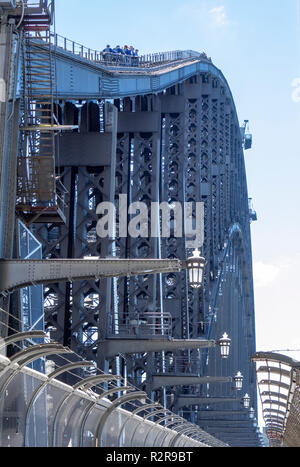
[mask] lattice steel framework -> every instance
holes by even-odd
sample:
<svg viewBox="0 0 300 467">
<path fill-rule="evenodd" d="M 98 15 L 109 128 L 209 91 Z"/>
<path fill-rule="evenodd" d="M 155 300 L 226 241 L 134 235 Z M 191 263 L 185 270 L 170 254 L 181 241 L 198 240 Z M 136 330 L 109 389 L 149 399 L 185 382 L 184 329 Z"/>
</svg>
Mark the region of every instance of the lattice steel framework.
<svg viewBox="0 0 300 467">
<path fill-rule="evenodd" d="M 241 132 L 232 96 L 229 89 L 212 73 L 199 73 L 184 81 L 166 89 L 162 93 L 116 99 L 112 101 L 101 100 L 57 101 L 55 107 L 57 123 L 80 128 L 69 135 L 63 134 L 56 138 L 56 165 L 57 177 L 66 189 L 66 223 L 32 224 L 32 231 L 43 245 L 45 258 L 81 258 L 85 256 L 117 256 L 121 258 L 185 258 L 190 254 L 185 231 L 179 239 L 174 234 L 174 217 L 171 217 L 171 238 L 150 235 L 151 227 L 148 220 L 148 234 L 135 238 L 118 235 L 122 217 L 128 224 L 134 216 L 127 210 L 132 202 L 144 202 L 150 212 L 152 202 L 167 202 L 172 207 L 175 203 L 204 202 L 204 242 L 202 252 L 207 261 L 203 288 L 197 291 L 189 289 L 185 271 L 175 274 L 137 276 L 132 278 L 53 284 L 45 288 L 45 319 L 48 326 L 56 326 L 55 339 L 95 363 L 105 371 L 110 369 L 123 375 L 136 385 L 192 421 L 201 423 L 199 411 L 214 411 L 214 405 L 197 403 L 197 397 L 220 398 L 220 409 L 238 410 L 244 418 L 239 396 L 234 402 L 222 402 L 221 398 L 233 397 L 232 385 L 190 385 L 182 386 L 153 389 L 151 381 L 159 369 L 166 374 L 166 361 L 186 362 L 186 375 L 192 363 L 197 361 L 201 376 L 233 376 L 238 370 L 244 374 L 245 391 L 250 395 L 252 404 L 256 410 L 255 373 L 249 364 L 255 345 L 249 207 Z M 204 351 L 188 350 L 171 353 L 145 353 L 120 355 L 115 358 L 106 358 L 101 343 L 106 339 L 137 338 L 136 323 L 139 329 L 138 339 L 148 338 L 151 328 L 152 337 L 186 339 L 206 337 L 218 340 L 225 330 L 231 336 L 234 355 L 224 363 L 214 350 Z M 117 209 L 116 236 L 106 240 L 97 236 L 97 205 L 104 201 L 114 201 Z M 176 402 L 185 394 L 194 394 L 195 404 L 186 408 Z M 119 211 L 120 195 L 126 195 L 125 204 Z M 160 212 L 155 212 L 156 220 L 161 223 Z M 195 221 L 195 207 L 191 215 Z"/>
<path fill-rule="evenodd" d="M 43 258 L 81 258 L 88 256 L 131 258 L 187 258 L 191 253 L 185 228 L 182 236 L 177 237 L 174 230 L 176 220 L 173 211 L 175 204 L 193 203 L 192 220 L 196 220 L 196 202 L 204 204 L 204 240 L 202 252 L 206 259 L 204 282 L 202 289 L 190 290 L 186 272 L 106 279 L 99 281 L 78 281 L 50 284 L 45 287 L 45 328 L 55 328 L 54 339 L 107 372 L 120 375 L 154 399 L 210 431 L 206 415 L 216 422 L 212 432 L 223 439 L 217 417 L 222 413 L 230 420 L 247 420 L 248 415 L 241 406 L 241 399 L 235 392 L 230 377 L 240 370 L 244 377 L 244 391 L 250 395 L 252 405 L 256 411 L 255 372 L 249 361 L 255 350 L 254 313 L 251 255 L 250 224 L 253 214 L 249 207 L 243 149 L 243 139 L 232 95 L 221 72 L 214 67 L 210 59 L 193 52 L 176 57 L 180 66 L 174 71 L 168 57 L 165 70 L 155 75 L 140 63 L 139 73 L 126 69 L 123 75 L 105 73 L 99 64 L 90 81 L 98 86 L 98 92 L 81 91 L 76 93 L 77 102 L 65 96 L 58 101 L 59 90 L 53 91 L 61 77 L 54 76 L 54 58 L 49 26 L 52 17 L 44 0 L 38 4 L 47 17 L 28 18 L 22 14 L 20 23 L 27 38 L 23 59 L 23 95 L 21 88 L 13 122 L 1 131 L 10 136 L 10 148 L 6 149 L 3 177 L 8 176 L 1 188 L 1 199 L 7 199 L 4 188 L 12 181 L 9 193 L 16 199 L 15 186 L 21 187 L 27 175 L 38 178 L 38 185 L 29 196 L 33 202 L 40 190 L 44 201 L 43 173 L 51 179 L 51 196 L 45 202 L 53 201 L 57 184 L 65 192 L 65 212 L 55 216 L 43 209 L 32 216 L 24 215 L 29 210 L 27 200 L 23 202 L 19 214 L 43 247 Z M 171 209 L 171 235 L 166 239 L 159 230 L 152 232 L 150 218 L 140 220 L 140 236 L 135 237 L 120 233 L 122 221 L 127 225 L 134 220 L 134 213 L 129 209 L 132 203 L 144 203 L 158 226 L 162 227 L 163 217 L 158 209 L 151 209 L 154 202 L 166 202 Z M 214 349 L 166 351 L 167 344 L 172 338 L 184 340 L 203 338 L 218 340 L 225 330 L 232 340 L 232 356 L 224 362 Z M 119 354 L 112 357 L 105 354 L 105 341 L 115 342 L 119 339 L 136 340 L 156 339 L 160 346 L 160 351 Z M 96 227 L 99 219 L 96 206 L 103 202 L 114 202 L 117 212 L 115 231 L 109 238 L 99 238 Z M 8 203 L 2 221 L 3 257 L 12 257 L 14 211 Z M 173 374 L 179 366 L 187 384 L 158 387 L 153 384 L 153 376 Z M 8 51 L 3 68 L 6 74 L 14 45 L 12 25 L 0 29 Z M 190 384 L 189 376 L 220 378 L 224 383 Z M 23 164 L 23 160 L 32 155 L 39 161 L 44 152 L 45 166 Z M 19 117 L 23 131 L 19 141 L 20 153 L 17 159 L 16 137 Z M 11 103 L 0 106 L 8 122 Z M 32 143 L 30 151 L 24 143 L 28 132 Z M 16 82 L 13 94 L 5 97 L 11 101 L 16 98 Z M 27 8 L 36 4 L 32 1 L 23 3 Z M 136 76 L 126 84 L 127 74 Z M 22 169 L 16 181 L 16 166 Z M 78 60 L 91 60 L 81 54 Z M 9 85 L 12 78 L 3 75 Z M 40 31 L 48 32 L 43 40 Z M 1 304 L 8 310 L 8 301 Z M 148 94 L 140 89 L 150 89 Z M 45 142 L 42 133 L 48 135 Z"/>
</svg>

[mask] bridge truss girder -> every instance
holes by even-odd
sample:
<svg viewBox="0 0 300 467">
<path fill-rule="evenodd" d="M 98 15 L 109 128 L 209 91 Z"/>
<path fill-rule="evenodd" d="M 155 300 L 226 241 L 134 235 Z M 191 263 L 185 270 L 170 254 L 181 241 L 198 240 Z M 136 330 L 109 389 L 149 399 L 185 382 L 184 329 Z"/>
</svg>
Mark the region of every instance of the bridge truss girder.
<svg viewBox="0 0 300 467">
<path fill-rule="evenodd" d="M 186 238 L 117 238 L 113 241 L 99 238 L 96 233 L 96 206 L 103 201 L 113 201 L 117 204 L 120 194 L 126 194 L 128 206 L 131 201 L 144 201 L 149 208 L 152 201 L 204 202 L 204 235 L 203 254 L 207 260 L 203 289 L 196 291 L 189 290 L 185 271 L 163 275 L 75 282 L 62 284 L 55 283 L 45 287 L 45 316 L 47 324 L 56 327 L 55 339 L 69 346 L 85 358 L 96 362 L 99 367 L 125 375 L 136 385 L 152 396 L 168 403 L 172 400 L 172 395 L 193 392 L 212 397 L 232 397 L 232 386 L 190 386 L 152 390 L 151 379 L 157 366 L 157 361 L 165 356 L 163 352 L 130 354 L 107 358 L 96 343 L 109 337 L 123 337 L 123 329 L 127 338 L 132 338 L 131 330 L 125 327 L 133 311 L 140 315 L 149 312 L 171 316 L 171 334 L 174 339 L 220 338 L 224 331 L 229 333 L 234 346 L 232 358 L 223 362 L 212 348 L 208 351 L 186 350 L 168 354 L 170 358 L 199 359 L 203 376 L 233 376 L 238 370 L 244 374 L 245 392 L 249 393 L 256 410 L 255 377 L 249 362 L 255 346 L 249 209 L 245 170 L 240 130 L 231 94 L 215 75 L 208 73 L 201 73 L 167 89 L 162 93 L 116 99 L 113 104 L 103 101 L 58 101 L 56 109 L 61 125 L 79 125 L 79 132 L 57 136 L 56 172 L 67 191 L 66 225 L 36 224 L 31 228 L 43 245 L 45 258 L 81 258 L 87 255 L 104 257 L 110 255 L 122 258 L 185 258 L 191 252 L 186 246 Z M 235 408 L 228 403 L 219 409 Z"/>
</svg>

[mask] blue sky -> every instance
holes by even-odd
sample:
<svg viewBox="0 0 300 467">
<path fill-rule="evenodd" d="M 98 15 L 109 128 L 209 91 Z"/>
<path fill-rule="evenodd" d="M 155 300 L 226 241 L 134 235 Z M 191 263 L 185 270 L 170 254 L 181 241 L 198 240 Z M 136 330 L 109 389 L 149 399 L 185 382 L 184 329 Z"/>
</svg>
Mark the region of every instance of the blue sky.
<svg viewBox="0 0 300 467">
<path fill-rule="evenodd" d="M 300 96 L 293 84 L 298 77 L 300 82 L 300 53 L 299 0 L 151 0 L 104 1 L 98 0 L 56 0 L 56 32 L 84 45 L 100 50 L 107 44 L 133 45 L 143 53 L 182 49 L 204 50 L 224 73 L 232 90 L 240 120 L 249 119 L 253 138 L 253 149 L 245 153 L 249 193 L 258 214 L 258 222 L 252 224 L 252 234 L 255 290 L 257 350 L 300 349 L 300 288 L 299 284 L 300 254 L 300 104 L 295 98 Z M 300 360 L 300 352 L 286 354 Z"/>
</svg>

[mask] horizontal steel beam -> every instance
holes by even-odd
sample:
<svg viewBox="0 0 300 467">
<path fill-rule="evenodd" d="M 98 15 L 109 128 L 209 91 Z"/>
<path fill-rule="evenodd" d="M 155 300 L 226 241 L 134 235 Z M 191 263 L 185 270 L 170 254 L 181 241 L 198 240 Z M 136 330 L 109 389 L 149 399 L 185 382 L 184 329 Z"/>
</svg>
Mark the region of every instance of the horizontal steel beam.
<svg viewBox="0 0 300 467">
<path fill-rule="evenodd" d="M 176 405 L 175 403 L 176 408 L 181 408 L 185 406 L 202 405 L 202 404 L 206 405 L 210 404 L 227 403 L 238 402 L 242 402 L 242 399 L 226 397 L 202 397 L 192 396 L 188 395 L 190 396 L 179 396 L 176 401 Z"/>
<path fill-rule="evenodd" d="M 207 427 L 214 426 L 219 427 L 223 426 L 228 427 L 238 425 L 241 427 L 250 427 L 254 426 L 251 419 L 239 420 L 224 419 L 220 420 L 221 419 L 215 419 L 211 418 L 211 419 L 204 420 L 202 419 L 198 419 L 197 424 L 201 425 L 202 427 L 205 426 L 209 426 Z"/>
<path fill-rule="evenodd" d="M 178 272 L 186 268 L 186 262 L 174 259 L 173 260 L 163 259 L 114 259 L 68 259 L 34 260 L 0 260 L 0 292 L 4 293 L 28 286 L 40 284 L 81 280 L 96 279 L 96 280 L 107 277 L 115 277 L 164 273 L 174 272 Z"/>
<path fill-rule="evenodd" d="M 252 441 L 258 440 L 258 434 L 257 432 L 239 433 L 230 433 L 222 431 L 216 430 L 212 430 L 209 432 L 215 436 L 222 436 L 222 438 L 230 439 L 235 442 L 235 441 L 242 440 L 247 440 L 251 442 Z"/>
<path fill-rule="evenodd" d="M 225 416 L 227 415 L 231 417 L 232 415 L 243 416 L 246 420 L 249 417 L 248 412 L 245 411 L 245 408 L 243 411 L 239 410 L 220 410 L 206 409 L 202 409 L 201 412 L 201 417 L 198 422 L 204 422 L 202 421 L 210 420 L 215 416 Z M 203 416 L 209 416 L 209 418 L 203 418 Z"/>
<path fill-rule="evenodd" d="M 232 428 L 234 427 L 214 426 L 209 426 L 209 429 L 210 433 L 220 433 L 228 435 L 229 434 L 243 436 L 251 435 L 256 434 L 256 428 L 251 428 L 247 429 L 247 428 L 238 427 Z"/>
<path fill-rule="evenodd" d="M 220 433 L 214 433 L 213 431 L 212 436 L 217 437 L 218 435 L 220 440 L 220 438 L 225 442 L 230 444 L 239 445 L 241 444 L 239 443 L 248 444 L 253 444 L 258 446 L 258 445 L 260 441 L 258 437 L 249 437 L 249 435 L 245 435 L 241 437 L 233 437 L 229 435 L 228 436 L 224 434 Z"/>
<path fill-rule="evenodd" d="M 210 377 L 212 376 L 200 377 L 194 376 L 187 374 L 178 376 L 165 374 L 167 375 L 153 375 L 152 380 L 152 386 L 151 384 L 153 390 L 157 389 L 161 387 L 172 386 L 191 385 L 221 383 L 225 383 L 232 382 L 232 377 Z"/>
<path fill-rule="evenodd" d="M 230 447 L 260 447 L 261 445 L 261 443 L 259 439 L 250 440 L 244 439 L 237 440 L 225 437 L 224 440 Z"/>
<path fill-rule="evenodd" d="M 120 353 L 125 354 L 132 354 L 149 352 L 170 351 L 193 349 L 198 349 L 214 347 L 218 344 L 215 340 L 195 339 L 174 339 L 170 340 L 166 338 L 144 339 L 117 339 L 108 339 L 99 343 L 99 351 L 107 358 L 115 356 Z"/>
</svg>

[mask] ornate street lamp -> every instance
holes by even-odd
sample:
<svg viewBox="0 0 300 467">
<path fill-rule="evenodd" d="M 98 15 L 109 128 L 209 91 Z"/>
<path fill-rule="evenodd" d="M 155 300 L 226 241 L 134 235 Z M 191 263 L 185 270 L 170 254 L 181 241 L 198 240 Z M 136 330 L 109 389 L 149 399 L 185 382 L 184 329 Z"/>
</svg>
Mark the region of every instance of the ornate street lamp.
<svg viewBox="0 0 300 467">
<path fill-rule="evenodd" d="M 240 390 L 242 389 L 243 377 L 243 376 L 239 370 L 234 378 L 236 390 Z"/>
<path fill-rule="evenodd" d="M 230 348 L 231 340 L 228 336 L 227 333 L 224 333 L 221 339 L 219 339 L 218 343 L 220 347 L 221 353 L 221 357 L 225 359 L 228 358 Z"/>
<path fill-rule="evenodd" d="M 243 400 L 244 409 L 245 408 L 249 408 L 250 404 L 250 398 L 248 394 L 245 394 L 245 395 L 242 400 Z"/>
<path fill-rule="evenodd" d="M 254 419 L 255 413 L 254 409 L 252 406 L 249 411 L 249 417 L 250 419 Z"/>
<path fill-rule="evenodd" d="M 197 248 L 193 253 L 193 256 L 188 258 L 187 261 L 187 267 L 189 278 L 189 285 L 193 288 L 200 288 L 202 284 L 203 281 L 204 271 L 206 261 L 204 257 L 202 257 L 200 252 Z"/>
</svg>

